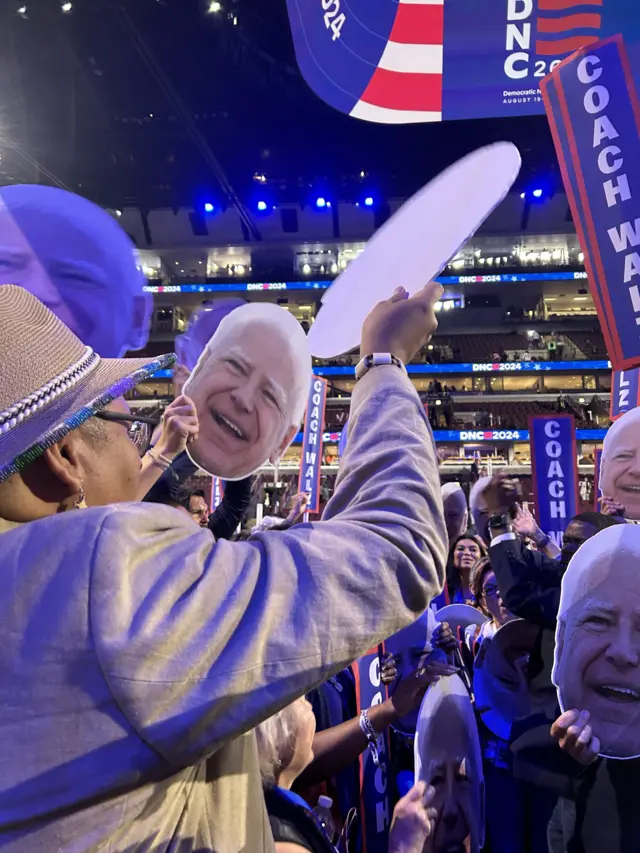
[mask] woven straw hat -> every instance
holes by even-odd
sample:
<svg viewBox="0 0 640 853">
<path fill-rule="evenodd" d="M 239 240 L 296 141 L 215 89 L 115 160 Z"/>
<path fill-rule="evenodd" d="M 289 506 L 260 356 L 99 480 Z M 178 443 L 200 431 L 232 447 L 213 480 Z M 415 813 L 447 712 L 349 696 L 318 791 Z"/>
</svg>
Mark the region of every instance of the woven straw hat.
<svg viewBox="0 0 640 853">
<path fill-rule="evenodd" d="M 21 287 L 5 285 L 0 287 L 0 482 L 27 466 L 46 450 L 110 403 L 162 368 L 170 365 L 175 358 L 171 354 L 154 359 L 101 359 L 91 348 L 87 347 L 48 309 L 35 297 Z"/>
</svg>

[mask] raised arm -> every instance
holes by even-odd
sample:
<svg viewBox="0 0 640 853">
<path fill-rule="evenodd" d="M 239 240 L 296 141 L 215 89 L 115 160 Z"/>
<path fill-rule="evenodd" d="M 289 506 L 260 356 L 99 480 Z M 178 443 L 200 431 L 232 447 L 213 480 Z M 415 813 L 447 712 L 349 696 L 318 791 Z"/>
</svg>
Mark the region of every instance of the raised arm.
<svg viewBox="0 0 640 853">
<path fill-rule="evenodd" d="M 288 531 L 261 533 L 244 543 L 217 542 L 168 508 L 134 505 L 113 508 L 99 536 L 91 594 L 91 621 L 97 654 L 115 697 L 143 738 L 176 764 L 186 764 L 213 752 L 221 743 L 248 730 L 414 620 L 443 587 L 446 541 L 435 449 L 419 398 L 407 376 L 397 366 L 374 367 L 357 383 L 352 399 L 349 440 L 334 493 L 322 522 L 297 526 Z M 408 360 L 416 341 L 435 330 L 433 305 L 441 290 L 435 287 L 401 305 L 389 299 L 378 326 L 388 324 L 388 341 Z M 399 327 L 411 341 L 402 351 Z M 374 337 L 369 351 L 385 351 Z"/>
</svg>

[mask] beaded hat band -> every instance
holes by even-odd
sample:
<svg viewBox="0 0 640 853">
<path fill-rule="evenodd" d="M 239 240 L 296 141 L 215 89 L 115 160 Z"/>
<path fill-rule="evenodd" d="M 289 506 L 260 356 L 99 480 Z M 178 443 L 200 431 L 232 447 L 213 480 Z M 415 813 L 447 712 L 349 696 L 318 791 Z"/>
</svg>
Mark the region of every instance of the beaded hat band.
<svg viewBox="0 0 640 853">
<path fill-rule="evenodd" d="M 175 360 L 171 355 L 153 359 L 102 359 L 81 341 L 50 311 L 35 297 L 22 288 L 12 285 L 1 285 L 0 290 L 0 482 L 30 464 L 47 449 L 111 402 Z"/>
</svg>

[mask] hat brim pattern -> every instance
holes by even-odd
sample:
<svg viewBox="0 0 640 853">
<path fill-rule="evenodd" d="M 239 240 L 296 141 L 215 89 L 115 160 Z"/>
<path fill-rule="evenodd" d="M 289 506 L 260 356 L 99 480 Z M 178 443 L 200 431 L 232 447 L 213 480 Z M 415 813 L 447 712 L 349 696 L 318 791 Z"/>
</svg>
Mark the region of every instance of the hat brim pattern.
<svg viewBox="0 0 640 853">
<path fill-rule="evenodd" d="M 151 361 L 147 359 L 103 359 L 80 387 L 72 389 L 48 406 L 39 410 L 36 416 L 27 419 L 0 440 L 0 483 L 28 466 L 41 456 L 44 452 L 116 399 L 122 396 L 163 368 L 169 367 L 176 359 L 171 353 Z"/>
</svg>

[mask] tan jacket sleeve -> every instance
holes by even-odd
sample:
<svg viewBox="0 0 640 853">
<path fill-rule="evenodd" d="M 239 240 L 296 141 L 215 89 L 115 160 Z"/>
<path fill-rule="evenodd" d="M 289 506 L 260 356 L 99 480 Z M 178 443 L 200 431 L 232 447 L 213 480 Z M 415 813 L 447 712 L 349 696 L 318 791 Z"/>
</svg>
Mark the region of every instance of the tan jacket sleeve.
<svg viewBox="0 0 640 853">
<path fill-rule="evenodd" d="M 418 395 L 406 376 L 395 367 L 375 367 L 357 384 L 352 400 L 348 443 L 336 488 L 322 521 L 298 526 L 286 532 L 264 532 L 243 543 L 212 542 L 211 535 L 176 510 L 150 505 L 123 505 L 107 514 L 94 554 L 90 604 L 91 629 L 101 666 L 119 705 L 144 739 L 175 764 L 191 763 L 214 752 L 221 743 L 249 729 L 353 661 L 372 646 L 411 623 L 443 588 L 446 539 L 434 445 Z"/>
</svg>

